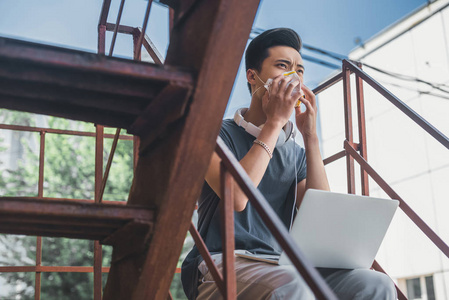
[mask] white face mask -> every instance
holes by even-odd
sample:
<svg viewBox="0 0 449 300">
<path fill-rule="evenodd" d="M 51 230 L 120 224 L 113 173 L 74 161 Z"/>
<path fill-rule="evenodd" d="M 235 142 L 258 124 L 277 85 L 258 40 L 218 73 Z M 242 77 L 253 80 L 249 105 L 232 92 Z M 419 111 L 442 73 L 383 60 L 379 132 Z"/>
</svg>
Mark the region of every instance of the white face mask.
<svg viewBox="0 0 449 300">
<path fill-rule="evenodd" d="M 286 86 L 286 88 L 292 83 L 296 81 L 300 82 L 299 83 L 293 90 L 291 95 L 298 98 L 298 101 L 295 105 L 297 108 L 300 104 L 300 100 L 299 102 L 300 97 L 304 95 L 301 89 L 301 81 L 299 75 L 294 71 L 290 71 L 282 74 L 285 77 L 289 77 L 289 81 Z M 256 72 L 254 72 L 254 73 L 261 82 L 265 84 L 263 86 L 270 94 L 270 88 L 273 81 L 273 80 L 274 79 L 270 78 L 265 82 L 258 76 Z M 262 86 L 258 88 L 252 93 L 252 96 L 259 90 Z"/>
</svg>

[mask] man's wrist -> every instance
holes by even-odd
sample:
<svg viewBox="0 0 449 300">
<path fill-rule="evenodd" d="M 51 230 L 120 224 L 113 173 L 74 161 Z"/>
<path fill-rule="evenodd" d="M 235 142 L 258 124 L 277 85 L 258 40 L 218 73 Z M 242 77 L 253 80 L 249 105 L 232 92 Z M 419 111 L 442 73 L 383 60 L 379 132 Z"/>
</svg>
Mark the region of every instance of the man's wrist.
<svg viewBox="0 0 449 300">
<path fill-rule="evenodd" d="M 310 135 L 304 135 L 303 137 L 305 146 L 307 147 L 310 146 L 319 146 L 319 141 L 318 136 L 317 134 L 314 134 Z"/>
<path fill-rule="evenodd" d="M 268 119 L 264 125 L 264 127 L 271 128 L 269 129 L 275 130 L 279 130 L 286 124 L 284 124 L 280 121 L 272 119 Z"/>
</svg>

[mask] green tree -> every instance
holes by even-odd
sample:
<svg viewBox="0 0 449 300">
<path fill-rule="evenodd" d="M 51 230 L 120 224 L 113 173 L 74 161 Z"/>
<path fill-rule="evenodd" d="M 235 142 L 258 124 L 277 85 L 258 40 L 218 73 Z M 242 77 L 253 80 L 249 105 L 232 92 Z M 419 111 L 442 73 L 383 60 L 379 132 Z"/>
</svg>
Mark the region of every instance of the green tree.
<svg viewBox="0 0 449 300">
<path fill-rule="evenodd" d="M 94 199 L 95 147 L 95 138 L 45 133 L 44 197 L 88 199 Z M 39 133 L 22 135 L 20 140 L 23 150 L 23 155 L 15 170 L 4 170 L 0 179 L 0 196 L 37 196 L 39 152 L 36 148 L 39 144 Z M 42 238 L 42 265 L 53 266 L 93 266 L 93 241 L 59 238 Z M 89 273 L 64 273 L 42 273 L 41 299 L 93 299 L 93 275 Z M 103 198 L 107 200 L 127 200 L 133 175 L 133 143 L 128 140 L 119 140 Z M 8 266 L 19 265 L 34 265 L 36 257 L 36 238 L 12 235 L 0 235 L 0 264 Z M 14 290 L 6 299 L 34 299 L 34 273 L 4 273 L 0 274 Z M 46 117 L 48 127 L 53 128 L 95 132 L 95 127 L 91 124 L 50 117 Z M 23 113 L 0 110 L 0 123 L 9 123 L 30 126 L 35 126 L 33 115 Z M 174 299 L 186 299 L 180 283 L 179 274 L 176 274 L 171 287 L 171 292 Z M 112 249 L 106 245 L 103 249 L 103 266 L 109 266 Z M 113 139 L 105 139 L 104 148 L 104 169 L 105 167 Z M 191 238 L 187 238 L 183 253 L 180 258 L 179 266 L 186 254 L 190 249 L 193 243 Z M 114 133 L 115 129 L 107 128 L 105 132 Z M 6 148 L 0 144 L 0 151 Z"/>
</svg>

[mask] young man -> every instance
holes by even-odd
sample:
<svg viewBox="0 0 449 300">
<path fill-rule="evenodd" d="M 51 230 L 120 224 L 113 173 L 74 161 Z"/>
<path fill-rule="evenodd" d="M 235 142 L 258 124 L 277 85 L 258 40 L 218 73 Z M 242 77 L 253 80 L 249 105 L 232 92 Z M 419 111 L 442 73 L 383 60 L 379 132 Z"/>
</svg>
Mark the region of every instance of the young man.
<svg viewBox="0 0 449 300">
<path fill-rule="evenodd" d="M 238 110 L 236 118 L 223 121 L 220 136 L 239 161 L 255 185 L 260 190 L 288 229 L 291 223 L 295 202 L 295 188 L 298 206 L 307 188 L 330 190 L 319 148 L 316 126 L 317 109 L 315 96 L 309 88 L 300 84 L 305 97 L 300 99 L 306 108 L 305 112 L 295 105 L 300 96 L 292 92 L 299 82 L 290 82 L 291 78 L 281 75 L 286 72 L 295 71 L 303 83 L 304 67 L 300 53 L 301 41 L 297 33 L 290 29 L 280 28 L 266 31 L 253 40 L 246 51 L 246 71 L 248 84 L 252 97 L 249 109 Z M 313 294 L 293 266 L 282 266 L 236 257 L 235 267 L 237 280 L 238 299 L 314 299 Z M 319 269 L 322 276 L 340 299 L 397 299 L 394 285 L 386 275 L 371 270 L 349 270 Z M 220 158 L 213 154 L 199 201 L 198 216 L 198 229 L 220 271 L 221 269 L 221 244 L 219 204 L 220 198 Z M 279 254 L 282 250 L 244 194 L 236 186 L 234 190 L 235 226 L 235 246 L 237 250 L 245 250 L 259 254 Z M 184 289 L 189 299 L 221 299 L 222 297 L 196 247 L 193 247 L 182 265 L 182 280 Z M 301 148 L 290 136 L 292 125 L 288 121 L 294 110 L 296 125 L 303 137 L 305 147 Z M 273 80 L 268 89 L 264 87 L 269 79 Z"/>
</svg>

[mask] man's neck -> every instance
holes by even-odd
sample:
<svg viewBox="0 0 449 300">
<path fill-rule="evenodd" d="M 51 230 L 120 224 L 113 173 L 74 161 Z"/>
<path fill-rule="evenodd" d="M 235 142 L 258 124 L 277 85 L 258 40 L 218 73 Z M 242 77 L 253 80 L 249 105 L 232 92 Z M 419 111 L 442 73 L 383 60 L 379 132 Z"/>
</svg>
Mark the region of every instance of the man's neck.
<svg viewBox="0 0 449 300">
<path fill-rule="evenodd" d="M 250 106 L 247 112 L 245 113 L 244 118 L 246 121 L 251 123 L 255 125 L 255 126 L 259 126 L 265 123 L 266 121 L 266 116 L 264 112 L 263 112 L 261 99 L 258 99 L 253 96 Z"/>
</svg>

